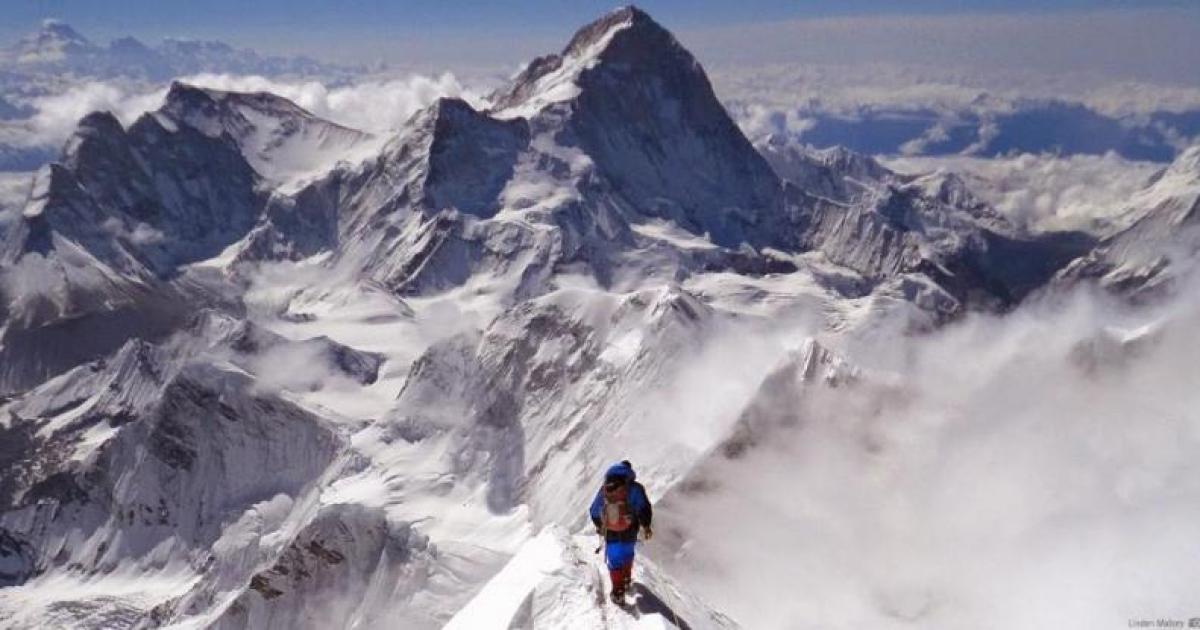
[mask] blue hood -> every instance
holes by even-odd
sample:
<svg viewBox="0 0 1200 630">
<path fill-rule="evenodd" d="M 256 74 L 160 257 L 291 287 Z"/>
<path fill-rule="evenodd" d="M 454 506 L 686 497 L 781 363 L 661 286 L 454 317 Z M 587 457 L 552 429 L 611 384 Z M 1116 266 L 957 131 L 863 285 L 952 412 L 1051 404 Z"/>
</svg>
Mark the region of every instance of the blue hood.
<svg viewBox="0 0 1200 630">
<path fill-rule="evenodd" d="M 621 477 L 633 482 L 636 478 L 636 474 L 631 467 L 622 462 L 613 465 L 609 467 L 605 474 L 605 478 L 612 477 Z"/>
</svg>

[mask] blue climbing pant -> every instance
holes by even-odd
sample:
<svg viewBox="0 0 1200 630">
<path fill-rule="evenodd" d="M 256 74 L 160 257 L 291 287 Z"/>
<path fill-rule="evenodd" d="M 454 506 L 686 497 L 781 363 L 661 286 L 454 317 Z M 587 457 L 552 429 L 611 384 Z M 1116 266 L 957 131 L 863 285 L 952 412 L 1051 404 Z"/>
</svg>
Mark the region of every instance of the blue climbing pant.
<svg viewBox="0 0 1200 630">
<path fill-rule="evenodd" d="M 608 542 L 606 545 L 606 559 L 607 567 L 611 570 L 617 570 L 631 564 L 634 558 L 636 542 Z"/>
</svg>

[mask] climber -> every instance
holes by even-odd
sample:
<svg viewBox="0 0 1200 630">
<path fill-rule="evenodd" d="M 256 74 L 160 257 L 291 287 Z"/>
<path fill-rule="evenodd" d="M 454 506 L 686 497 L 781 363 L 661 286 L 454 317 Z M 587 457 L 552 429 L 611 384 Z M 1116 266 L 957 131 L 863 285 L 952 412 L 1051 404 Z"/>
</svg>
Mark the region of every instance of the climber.
<svg viewBox="0 0 1200 630">
<path fill-rule="evenodd" d="M 618 604 L 623 606 L 625 594 L 632 582 L 632 568 L 639 529 L 645 529 L 644 539 L 648 541 L 654 535 L 651 528 L 652 508 L 644 487 L 637 481 L 631 463 L 626 460 L 612 466 L 606 472 L 604 482 L 591 504 L 589 515 L 603 541 L 606 560 L 612 583 L 611 599 Z"/>
</svg>

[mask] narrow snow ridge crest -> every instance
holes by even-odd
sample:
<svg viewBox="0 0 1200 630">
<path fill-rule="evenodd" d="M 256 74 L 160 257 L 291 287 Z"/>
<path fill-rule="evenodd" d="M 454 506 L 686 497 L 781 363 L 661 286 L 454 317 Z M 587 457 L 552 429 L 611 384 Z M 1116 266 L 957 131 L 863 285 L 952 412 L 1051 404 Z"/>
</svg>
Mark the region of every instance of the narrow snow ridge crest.
<svg viewBox="0 0 1200 630">
<path fill-rule="evenodd" d="M 590 553 L 594 538 L 589 536 L 571 536 L 562 526 L 550 526 L 524 545 L 514 558 L 465 606 L 444 626 L 445 630 L 494 628 L 500 630 L 517 627 L 590 628 L 728 629 L 738 627 L 735 622 L 712 609 L 701 600 L 687 593 L 660 571 L 651 559 L 641 556 L 635 566 L 635 581 L 632 601 L 622 609 L 607 601 L 607 573 L 600 556 Z"/>
</svg>

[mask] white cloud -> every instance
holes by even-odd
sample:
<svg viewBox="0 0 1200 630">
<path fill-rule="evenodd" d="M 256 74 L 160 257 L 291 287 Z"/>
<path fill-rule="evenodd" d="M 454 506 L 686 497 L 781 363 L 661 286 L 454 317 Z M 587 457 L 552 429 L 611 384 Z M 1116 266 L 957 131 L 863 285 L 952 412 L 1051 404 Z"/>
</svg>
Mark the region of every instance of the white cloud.
<svg viewBox="0 0 1200 630">
<path fill-rule="evenodd" d="M 461 83 L 453 74 L 445 73 L 437 76 L 411 75 L 402 78 L 372 79 L 340 86 L 329 86 L 317 81 L 289 82 L 258 76 L 245 76 L 208 74 L 182 77 L 181 81 L 199 86 L 232 91 L 268 91 L 285 97 L 317 115 L 350 127 L 373 132 L 385 132 L 399 126 L 414 113 L 441 97 L 459 97 L 477 106 L 481 104 L 482 95 Z"/>
<path fill-rule="evenodd" d="M 943 76 L 951 74 L 995 84 L 995 78 L 1040 76 L 1068 84 L 1083 85 L 1125 80 L 1195 87 L 1199 85 L 1192 60 L 1200 56 L 1200 13 L 1194 7 L 1171 9 L 932 14 L 882 14 L 741 24 L 682 32 L 683 39 L 705 63 L 758 67 L 768 64 L 846 66 L 874 64 L 883 59 L 894 65 L 939 68 Z"/>
<path fill-rule="evenodd" d="M 840 386 L 777 400 L 780 425 L 760 437 L 759 446 L 735 460 L 716 459 L 701 471 L 714 489 L 680 497 L 662 509 L 660 533 L 682 528 L 689 543 L 683 550 L 655 551 L 682 582 L 748 627 L 787 627 L 796 620 L 821 628 L 1009 628 L 1102 627 L 1144 617 L 1188 618 L 1200 565 L 1179 560 L 1200 553 L 1191 525 L 1200 517 L 1200 419 L 1192 364 L 1200 346 L 1200 287 L 1192 285 L 1172 305 L 1136 312 L 1085 292 L 1055 304 L 1028 304 L 1005 317 L 975 316 L 931 335 L 894 337 L 889 344 L 846 342 L 850 360 L 898 376 L 881 389 Z"/>
<path fill-rule="evenodd" d="M 63 91 L 30 99 L 28 105 L 35 111 L 29 119 L 0 123 L 0 142 L 17 146 L 25 147 L 62 144 L 73 131 L 81 118 L 94 111 L 111 111 L 124 122 L 129 122 L 142 113 L 157 106 L 166 90 L 151 90 L 135 84 L 86 80 L 71 85 Z"/>
<path fill-rule="evenodd" d="M 29 193 L 32 181 L 32 173 L 6 173 L 0 172 L 0 239 L 1 241 L 7 228 L 17 217 Z"/>
<path fill-rule="evenodd" d="M 206 74 L 182 77 L 178 80 L 200 86 L 233 91 L 268 91 L 288 98 L 317 115 L 354 128 L 375 132 L 384 132 L 396 128 L 415 112 L 440 97 L 451 96 L 460 97 L 476 105 L 480 105 L 482 94 L 464 86 L 453 74 L 445 73 L 438 76 L 414 75 L 399 78 L 369 79 L 345 85 L 331 86 L 315 80 L 289 81 L 257 76 Z M 21 147 L 61 145 L 73 131 L 81 118 L 92 111 L 110 111 L 127 126 L 139 116 L 160 106 L 166 93 L 166 86 L 120 81 L 87 80 L 73 84 L 54 94 L 32 98 L 28 102 L 35 112 L 29 119 L 0 123 L 0 143 Z"/>
<path fill-rule="evenodd" d="M 1005 113 L 1014 111 L 1024 99 L 1050 99 L 1081 103 L 1104 115 L 1125 116 L 1153 112 L 1182 112 L 1200 110 L 1200 85 L 1184 85 L 1089 75 L 1057 74 L 1037 68 L 967 71 L 953 64 L 922 64 L 872 60 L 859 63 L 839 62 L 746 65 L 740 64 L 717 64 L 707 68 L 719 96 L 737 112 L 743 108 L 755 107 L 782 111 L 815 112 L 851 116 L 868 108 L 906 111 Z"/>
<path fill-rule="evenodd" d="M 977 195 L 990 203 L 1020 226 L 1031 229 L 1051 229 L 1095 228 L 1105 220 L 1114 217 L 1126 208 L 1133 194 L 1145 186 L 1152 175 L 1163 167 L 1159 164 L 1127 160 L 1112 153 L 1099 156 L 1082 155 L 1064 156 L 1027 154 L 989 159 L 961 156 L 933 157 L 908 157 L 883 160 L 887 166 L 901 172 L 917 174 L 943 169 L 964 175 Z"/>
</svg>

